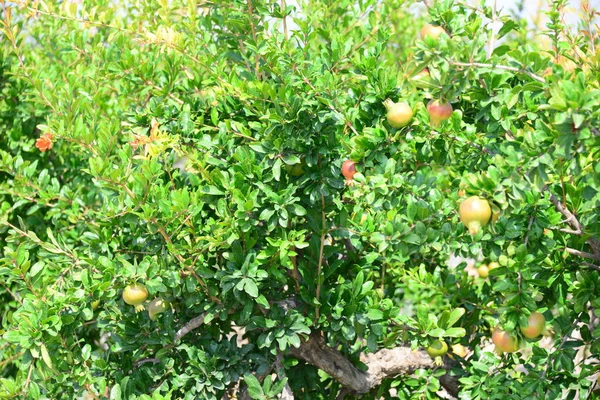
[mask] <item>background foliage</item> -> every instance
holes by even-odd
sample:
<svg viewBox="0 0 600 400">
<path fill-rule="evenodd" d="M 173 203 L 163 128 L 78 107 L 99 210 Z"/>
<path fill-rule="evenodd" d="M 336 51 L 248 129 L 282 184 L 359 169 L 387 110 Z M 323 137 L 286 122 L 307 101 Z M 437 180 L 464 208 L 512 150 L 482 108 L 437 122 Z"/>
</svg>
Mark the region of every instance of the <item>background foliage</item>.
<svg viewBox="0 0 600 400">
<path fill-rule="evenodd" d="M 68 1 L 2 2 L 0 70 L 0 220 L 1 398 L 184 398 L 221 399 L 242 381 L 252 398 L 275 398 L 287 382 L 298 399 L 335 399 L 342 386 L 324 372 L 287 354 L 315 331 L 360 367 L 359 354 L 402 345 L 423 348 L 437 338 L 470 348 L 468 359 L 456 358 L 462 398 L 586 398 L 594 386 L 598 353 L 600 193 L 600 56 L 596 14 L 587 7 L 577 28 L 563 26 L 564 0 L 552 1 L 545 30 L 531 34 L 525 22 L 483 3 L 476 6 L 445 0 L 428 7 L 401 0 L 306 0 L 296 7 L 274 0 Z M 489 346 L 491 331 L 498 323 L 512 332 L 536 309 L 545 314 L 549 331 L 542 341 L 523 341 L 518 353 L 496 355 Z M 398 398 L 437 398 L 441 370 L 419 369 L 413 375 L 390 378 L 362 398 L 391 398 L 390 387 Z M 458 203 L 471 194 L 485 198 L 500 211 L 499 220 L 472 237 L 459 222 Z M 171 308 L 154 320 L 123 302 L 120 292 L 133 282 L 145 283 L 151 296 L 169 300 Z M 385 120 L 384 99 L 408 101 L 416 114 L 410 126 L 395 131 Z M 425 104 L 431 99 L 448 99 L 456 111 L 436 130 L 430 126 Z M 449 267 L 451 255 L 501 264 L 486 280 L 469 274 L 465 262 Z M 422 41 L 417 32 L 429 21 L 443 26 L 450 35 Z M 349 157 L 358 163 L 354 186 L 346 186 L 339 167 Z M 176 331 L 201 314 L 204 324 L 176 342 Z M 579 234 L 550 196 L 574 214 L 584 230 Z M 45 133 L 52 134 L 52 148 L 42 153 L 33 143 Z M 424 88 L 410 79 L 427 66 L 432 80 Z M 271 381 L 280 354 L 284 371 Z M 296 177 L 289 169 L 300 163 L 304 172 Z M 234 333 L 243 326 L 245 341 Z"/>
</svg>

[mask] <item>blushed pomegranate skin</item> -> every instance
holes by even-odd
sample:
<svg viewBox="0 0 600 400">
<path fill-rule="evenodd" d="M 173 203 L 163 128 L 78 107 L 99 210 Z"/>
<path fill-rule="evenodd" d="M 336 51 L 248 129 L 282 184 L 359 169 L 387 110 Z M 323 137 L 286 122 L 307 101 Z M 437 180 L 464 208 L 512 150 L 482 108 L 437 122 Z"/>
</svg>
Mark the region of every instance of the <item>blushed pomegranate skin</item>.
<svg viewBox="0 0 600 400">
<path fill-rule="evenodd" d="M 524 327 L 521 325 L 520 329 L 523 336 L 529 339 L 534 339 L 538 337 L 542 334 L 545 327 L 546 321 L 544 315 L 538 312 L 534 312 L 529 315 L 528 321 L 528 325 Z"/>
<path fill-rule="evenodd" d="M 492 341 L 501 352 L 511 353 L 517 351 L 519 347 L 517 337 L 507 332 L 502 330 L 498 327 L 496 327 L 492 335 Z"/>
<path fill-rule="evenodd" d="M 428 24 L 423 27 L 420 32 L 420 37 L 424 40 L 428 37 L 429 37 L 434 40 L 436 40 L 443 34 L 447 34 L 445 30 L 441 26 L 431 25 L 433 24 Z"/>
<path fill-rule="evenodd" d="M 439 126 L 440 123 L 450 118 L 452 114 L 453 110 L 451 104 L 447 102 L 443 102 L 439 100 L 433 100 L 428 103 L 427 108 L 428 113 L 430 117 L 430 121 L 433 126 Z"/>
<path fill-rule="evenodd" d="M 341 172 L 346 179 L 347 181 L 351 181 L 356 173 L 357 172 L 356 167 L 356 162 L 355 162 L 351 160 L 346 160 L 342 165 Z"/>
</svg>

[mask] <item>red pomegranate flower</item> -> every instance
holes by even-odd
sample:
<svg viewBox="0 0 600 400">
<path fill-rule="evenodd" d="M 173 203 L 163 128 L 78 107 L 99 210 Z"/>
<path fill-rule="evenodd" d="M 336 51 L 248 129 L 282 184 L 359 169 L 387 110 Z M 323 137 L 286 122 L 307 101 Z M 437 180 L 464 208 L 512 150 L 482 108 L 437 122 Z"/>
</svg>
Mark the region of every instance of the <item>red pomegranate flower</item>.
<svg viewBox="0 0 600 400">
<path fill-rule="evenodd" d="M 35 146 L 42 152 L 46 151 L 47 150 L 52 147 L 53 141 L 52 143 L 53 135 L 50 133 L 46 133 L 36 140 Z"/>
</svg>

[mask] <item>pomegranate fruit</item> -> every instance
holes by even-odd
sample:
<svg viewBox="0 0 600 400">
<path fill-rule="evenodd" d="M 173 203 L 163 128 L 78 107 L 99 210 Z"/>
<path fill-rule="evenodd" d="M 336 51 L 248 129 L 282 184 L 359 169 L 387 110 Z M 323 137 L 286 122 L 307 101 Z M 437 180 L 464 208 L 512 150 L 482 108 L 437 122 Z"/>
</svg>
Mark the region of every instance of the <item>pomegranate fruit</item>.
<svg viewBox="0 0 600 400">
<path fill-rule="evenodd" d="M 413 116 L 413 111 L 409 104 L 404 102 L 395 103 L 390 99 L 385 99 L 384 105 L 387 110 L 387 121 L 393 128 L 398 129 L 404 127 L 409 124 Z"/>
<path fill-rule="evenodd" d="M 127 304 L 135 306 L 137 311 L 143 310 L 142 302 L 146 301 L 148 296 L 148 292 L 145 286 L 139 283 L 135 283 L 127 286 L 124 290 L 122 294 L 123 299 Z"/>
<path fill-rule="evenodd" d="M 486 225 L 490 220 L 492 212 L 487 200 L 479 198 L 478 196 L 471 196 L 460 204 L 459 210 L 460 220 L 469 230 L 470 234 L 474 235 L 478 233 L 481 227 Z"/>
<path fill-rule="evenodd" d="M 517 337 L 503 330 L 498 327 L 496 327 L 493 332 L 492 337 L 492 341 L 495 345 L 497 350 L 501 352 L 511 353 L 518 350 L 518 341 Z"/>
<path fill-rule="evenodd" d="M 453 345 L 452 346 L 452 353 L 462 358 L 465 358 L 467 355 L 467 348 L 460 344 L 455 344 Z"/>
<path fill-rule="evenodd" d="M 528 324 L 525 326 L 521 326 L 520 329 L 523 336 L 529 339 L 534 339 L 541 335 L 545 328 L 546 320 L 543 314 L 538 312 L 534 312 L 530 314 L 528 320 Z"/>
<path fill-rule="evenodd" d="M 453 110 L 451 104 L 445 101 L 437 100 L 433 100 L 428 103 L 427 108 L 428 113 L 430 118 L 430 121 L 433 126 L 439 126 L 440 123 L 450 118 L 452 114 Z"/>
<path fill-rule="evenodd" d="M 357 171 L 356 168 L 356 162 L 355 162 L 351 160 L 346 160 L 342 165 L 341 172 L 342 174 L 346 179 L 345 185 L 351 185 L 353 181 L 353 179 Z"/>
<path fill-rule="evenodd" d="M 301 176 L 305 173 L 304 168 L 304 164 L 305 163 L 301 162 L 293 165 L 286 165 L 285 168 L 288 174 L 292 176 L 297 177 Z"/>
<path fill-rule="evenodd" d="M 424 40 L 429 37 L 433 40 L 437 40 L 442 34 L 447 34 L 445 30 L 440 26 L 429 24 L 427 24 L 421 29 L 420 34 L 421 38 Z"/>
<path fill-rule="evenodd" d="M 155 320 L 156 319 L 158 314 L 162 313 L 168 309 L 169 303 L 161 298 L 156 298 L 152 300 L 148 306 L 148 310 L 149 316 L 151 320 Z"/>
<path fill-rule="evenodd" d="M 478 274 L 480 277 L 485 279 L 486 278 L 489 276 L 489 269 L 488 265 L 482 264 L 484 265 L 479 266 L 477 270 Z"/>
<path fill-rule="evenodd" d="M 440 357 L 446 354 L 448 350 L 448 346 L 444 341 L 436 340 L 435 340 L 426 350 L 429 356 L 433 358 L 438 357 Z"/>
</svg>

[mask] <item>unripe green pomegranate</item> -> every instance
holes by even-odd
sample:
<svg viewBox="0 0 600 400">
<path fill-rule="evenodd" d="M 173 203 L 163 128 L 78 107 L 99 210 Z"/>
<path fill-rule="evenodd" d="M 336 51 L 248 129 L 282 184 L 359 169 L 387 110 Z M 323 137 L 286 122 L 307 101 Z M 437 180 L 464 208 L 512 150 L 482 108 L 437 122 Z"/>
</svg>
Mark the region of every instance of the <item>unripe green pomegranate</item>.
<svg viewBox="0 0 600 400">
<path fill-rule="evenodd" d="M 438 357 L 440 357 L 446 354 L 448 350 L 448 346 L 444 341 L 436 340 L 431 343 L 431 345 L 427 348 L 427 352 L 429 356 L 433 358 Z"/>
<path fill-rule="evenodd" d="M 169 306 L 168 302 L 161 298 L 154 298 L 150 303 L 147 308 L 148 310 L 149 316 L 151 320 L 155 320 L 156 319 L 158 314 L 162 313 L 167 310 Z"/>
<path fill-rule="evenodd" d="M 390 99 L 385 99 L 384 105 L 387 110 L 387 115 L 386 115 L 388 123 L 394 128 L 397 129 L 407 126 L 413 117 L 413 113 L 412 109 L 408 103 L 403 102 L 395 103 Z"/>
<path fill-rule="evenodd" d="M 490 220 L 492 213 L 489 203 L 484 199 L 482 199 L 477 196 L 472 196 L 460 203 L 459 212 L 461 222 L 468 228 L 470 233 L 474 235 L 478 233 L 481 227 L 486 225 Z"/>
<path fill-rule="evenodd" d="M 146 300 L 148 296 L 148 292 L 145 286 L 139 283 L 135 283 L 127 286 L 124 290 L 122 294 L 123 299 L 127 304 L 135 306 L 136 311 L 140 311 L 144 309 L 142 303 Z"/>
</svg>

